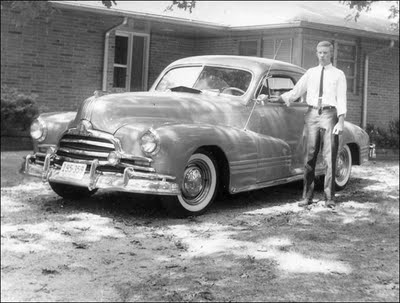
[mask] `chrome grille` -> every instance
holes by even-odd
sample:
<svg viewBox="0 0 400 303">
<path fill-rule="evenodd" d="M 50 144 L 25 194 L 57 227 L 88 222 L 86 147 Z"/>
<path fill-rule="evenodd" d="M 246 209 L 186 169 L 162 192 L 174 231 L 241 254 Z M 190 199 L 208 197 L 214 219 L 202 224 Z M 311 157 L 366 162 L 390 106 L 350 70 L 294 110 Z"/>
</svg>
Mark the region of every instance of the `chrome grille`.
<svg viewBox="0 0 400 303">
<path fill-rule="evenodd" d="M 106 161 L 108 156 L 110 152 L 116 150 L 113 142 L 104 138 L 75 135 L 67 134 L 62 137 L 59 143 L 59 147 L 57 151 L 58 156 L 81 160 L 86 160 L 90 161 L 96 159 L 100 161 Z"/>
<path fill-rule="evenodd" d="M 65 134 L 60 140 L 54 161 L 55 165 L 61 166 L 64 161 L 70 161 L 89 164 L 92 160 L 98 159 L 100 166 L 97 167 L 97 171 L 106 172 L 122 173 L 126 167 L 132 167 L 136 170 L 151 173 L 156 171 L 151 166 L 152 159 L 140 157 L 129 157 L 121 159 L 120 165 L 114 166 L 109 165 L 108 158 L 109 153 L 113 151 L 119 151 L 119 148 L 115 146 L 113 140 L 107 138 L 95 136 L 89 136 L 70 134 Z"/>
</svg>

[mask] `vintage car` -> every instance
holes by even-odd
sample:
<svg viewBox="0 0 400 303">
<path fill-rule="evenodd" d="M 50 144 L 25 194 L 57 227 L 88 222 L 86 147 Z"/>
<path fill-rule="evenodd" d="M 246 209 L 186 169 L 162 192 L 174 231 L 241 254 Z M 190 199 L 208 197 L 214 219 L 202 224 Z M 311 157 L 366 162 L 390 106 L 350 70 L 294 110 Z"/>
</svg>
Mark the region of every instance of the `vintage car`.
<svg viewBox="0 0 400 303">
<path fill-rule="evenodd" d="M 41 114 L 31 125 L 31 134 L 34 144 L 33 154 L 27 155 L 24 164 L 24 173 L 42 178 L 61 197 L 73 199 L 87 197 L 95 193 L 97 189 L 161 195 L 168 210 L 180 215 L 197 215 L 203 213 L 216 198 L 218 191 L 233 194 L 300 180 L 303 176 L 303 132 L 304 116 L 309 108 L 301 97 L 289 107 L 282 103 L 270 102 L 269 96 L 278 95 L 291 89 L 306 70 L 292 64 L 265 58 L 237 56 L 196 56 L 178 60 L 166 67 L 148 92 L 130 92 L 93 96 L 83 101 L 76 112 L 58 112 Z M 345 121 L 345 129 L 340 138 L 340 149 L 337 162 L 336 185 L 338 189 L 344 188 L 349 181 L 352 165 L 360 165 L 369 159 L 369 137 L 361 128 Z M 318 159 L 316 177 L 324 175 L 324 167 L 322 157 Z"/>
</svg>

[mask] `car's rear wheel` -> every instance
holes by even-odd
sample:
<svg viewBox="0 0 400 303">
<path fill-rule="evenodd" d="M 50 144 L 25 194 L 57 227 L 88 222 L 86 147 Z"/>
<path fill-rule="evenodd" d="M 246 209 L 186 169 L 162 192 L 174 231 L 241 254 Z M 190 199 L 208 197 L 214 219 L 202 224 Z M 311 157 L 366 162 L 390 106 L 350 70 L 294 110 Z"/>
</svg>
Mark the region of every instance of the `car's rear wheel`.
<svg viewBox="0 0 400 303">
<path fill-rule="evenodd" d="M 60 196 L 64 198 L 71 199 L 76 199 L 74 200 L 83 199 L 89 197 L 95 193 L 96 193 L 97 189 L 91 190 L 87 188 L 83 187 L 78 187 L 76 186 L 59 183 L 49 182 L 50 186 L 55 193 Z"/>
<path fill-rule="evenodd" d="M 198 151 L 191 156 L 184 170 L 181 187 L 181 195 L 164 199 L 164 204 L 169 211 L 174 215 L 179 217 L 193 215 L 199 215 L 205 212 L 210 206 L 215 199 L 218 190 L 218 172 L 214 157 L 208 151 Z"/>
<path fill-rule="evenodd" d="M 350 149 L 346 144 L 339 152 L 337 158 L 336 167 L 335 182 L 336 188 L 337 190 L 341 190 L 345 188 L 349 181 L 351 173 L 352 162 L 352 158 Z"/>
</svg>

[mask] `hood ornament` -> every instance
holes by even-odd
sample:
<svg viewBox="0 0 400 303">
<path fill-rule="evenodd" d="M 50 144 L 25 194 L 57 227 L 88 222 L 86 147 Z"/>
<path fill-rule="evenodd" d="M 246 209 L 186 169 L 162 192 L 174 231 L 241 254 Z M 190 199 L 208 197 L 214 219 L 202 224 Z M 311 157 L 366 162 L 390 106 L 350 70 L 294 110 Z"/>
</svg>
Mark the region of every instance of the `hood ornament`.
<svg viewBox="0 0 400 303">
<path fill-rule="evenodd" d="M 90 136 L 92 135 L 90 131 L 91 129 L 92 131 L 93 127 L 90 121 L 82 119 L 78 124 L 75 130 L 78 135 L 86 136 Z"/>
</svg>

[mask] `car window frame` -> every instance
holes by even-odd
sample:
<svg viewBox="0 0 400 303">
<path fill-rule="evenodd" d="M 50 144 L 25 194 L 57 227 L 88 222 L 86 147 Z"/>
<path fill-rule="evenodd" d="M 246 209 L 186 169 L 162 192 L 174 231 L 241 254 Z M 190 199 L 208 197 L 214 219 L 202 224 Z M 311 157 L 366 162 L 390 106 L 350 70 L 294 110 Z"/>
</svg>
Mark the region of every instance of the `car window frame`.
<svg viewBox="0 0 400 303">
<path fill-rule="evenodd" d="M 243 95 L 238 96 L 234 95 L 222 94 L 222 96 L 234 97 L 235 98 L 241 99 L 245 98 L 248 94 L 250 94 L 252 90 L 253 84 L 255 78 L 255 74 L 253 70 L 245 68 L 235 66 L 231 65 L 221 64 L 198 63 L 197 63 L 190 63 L 186 64 L 179 64 L 168 67 L 164 70 L 156 80 L 152 86 L 152 90 L 156 92 L 157 92 L 156 88 L 160 83 L 163 78 L 167 73 L 173 69 L 185 67 L 193 67 L 198 66 L 202 68 L 202 71 L 206 66 L 213 67 L 220 67 L 230 69 L 234 69 L 250 73 L 251 74 L 251 78 L 248 87 L 246 91 Z"/>
<path fill-rule="evenodd" d="M 287 78 L 291 80 L 293 84 L 294 87 L 300 79 L 303 74 L 299 73 L 281 70 L 275 70 L 271 72 L 269 72 L 270 76 L 270 78 L 277 77 Z M 269 77 L 268 74 L 264 74 L 260 79 L 260 80 L 254 91 L 254 99 L 258 99 L 257 98 L 260 94 L 257 95 L 258 90 L 260 93 L 264 82 L 267 77 Z M 294 103 L 299 104 L 303 103 L 302 100 L 302 96 L 294 101 Z M 299 76 L 297 80 L 297 81 L 293 74 L 295 74 Z M 270 102 L 265 102 L 268 103 Z"/>
</svg>

